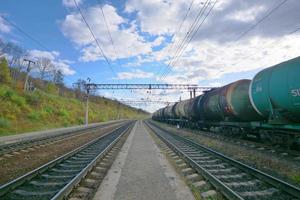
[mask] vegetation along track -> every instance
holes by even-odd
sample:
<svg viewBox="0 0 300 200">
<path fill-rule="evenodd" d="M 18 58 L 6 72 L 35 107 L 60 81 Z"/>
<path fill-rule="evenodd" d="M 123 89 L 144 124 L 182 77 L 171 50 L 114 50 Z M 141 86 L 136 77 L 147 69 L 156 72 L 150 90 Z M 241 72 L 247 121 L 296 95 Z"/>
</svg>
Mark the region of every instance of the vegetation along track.
<svg viewBox="0 0 300 200">
<path fill-rule="evenodd" d="M 86 133 L 90 131 L 116 124 L 121 122 L 111 122 L 113 123 L 109 123 L 97 126 L 89 127 L 83 129 L 77 130 L 72 130 L 61 133 L 48 135 L 28 139 L 24 139 L 20 141 L 8 144 L 6 144 L 0 145 L 0 156 L 7 154 L 24 149 L 39 145 L 42 145 L 51 142 L 57 141 L 73 136 Z"/>
<path fill-rule="evenodd" d="M 159 138 L 178 154 L 196 171 L 204 176 L 216 188 L 226 197 L 229 199 L 236 199 L 240 200 L 245 199 L 250 200 L 255 199 L 278 200 L 283 200 L 298 199 L 300 196 L 300 188 L 298 188 L 242 163 L 210 149 L 200 145 L 186 138 L 171 133 L 161 128 L 154 124 L 147 122 L 147 124 Z"/>
<path fill-rule="evenodd" d="M 95 139 L 88 143 L 56 159 L 28 173 L 23 176 L 0 187 L 0 198 L 4 200 L 9 199 L 28 199 L 32 200 L 36 199 L 40 200 L 47 199 L 61 199 L 67 196 L 71 191 L 97 162 L 97 160 L 104 156 L 106 152 L 110 150 L 113 146 L 129 129 L 132 125 L 132 121 L 100 137 Z"/>
</svg>

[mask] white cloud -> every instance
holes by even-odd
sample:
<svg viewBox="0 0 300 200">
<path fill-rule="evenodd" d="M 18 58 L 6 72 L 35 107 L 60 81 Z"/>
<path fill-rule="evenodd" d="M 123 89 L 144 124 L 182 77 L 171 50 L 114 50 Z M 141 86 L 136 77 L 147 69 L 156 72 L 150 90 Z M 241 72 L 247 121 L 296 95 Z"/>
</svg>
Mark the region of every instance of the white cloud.
<svg viewBox="0 0 300 200">
<path fill-rule="evenodd" d="M 152 42 L 152 46 L 155 46 L 153 47 L 161 45 L 162 43 L 165 39 L 165 37 L 160 36 L 158 37 Z"/>
<path fill-rule="evenodd" d="M 71 75 L 75 74 L 75 72 L 71 67 L 69 64 L 73 61 L 59 59 L 60 53 L 56 51 L 50 51 L 52 52 L 36 50 L 31 50 L 27 53 L 29 53 L 29 56 L 33 58 L 33 59 L 46 58 L 52 61 L 57 70 L 61 70 L 64 75 Z"/>
<path fill-rule="evenodd" d="M 9 33 L 11 31 L 11 27 L 6 23 L 4 19 L 0 16 L 0 32 L 7 33 Z"/>
<path fill-rule="evenodd" d="M 217 4 L 215 5 L 215 9 L 218 10 L 222 10 L 226 8 L 229 4 L 233 2 L 233 0 L 219 0 Z"/>
<path fill-rule="evenodd" d="M 75 2 L 74 4 L 74 0 L 62 0 L 62 4 L 66 7 L 68 8 L 72 8 L 76 7 Z M 82 4 L 83 0 L 76 0 L 76 1 L 78 5 Z"/>
<path fill-rule="evenodd" d="M 87 8 L 87 12 L 85 12 L 85 17 L 93 31 L 107 57 L 112 60 L 146 54 L 150 53 L 151 51 L 152 44 L 144 40 L 138 33 L 134 22 L 128 24 L 127 20 L 121 17 L 113 6 L 105 5 L 103 8 L 109 27 L 116 48 L 117 56 L 115 53 L 113 46 L 111 45 L 104 21 L 101 14 L 101 10 L 99 6 L 91 7 Z M 101 53 L 92 36 L 82 19 L 79 13 L 75 12 L 66 16 L 65 20 L 62 23 L 61 28 L 65 36 L 69 38 L 78 46 L 82 48 L 80 60 L 87 62 L 103 59 Z M 125 23 L 128 27 L 126 28 L 123 26 Z"/>
<path fill-rule="evenodd" d="M 244 72 L 256 71 L 283 61 L 300 55 L 300 48 L 298 44 L 300 40 L 300 36 L 296 34 L 287 36 L 288 32 L 296 28 L 299 15 L 297 8 L 297 1 L 290 2 L 276 11 L 266 20 L 237 42 L 232 42 L 236 37 L 256 22 L 278 3 L 271 0 L 262 1 L 258 0 L 249 1 L 227 0 L 219 0 L 209 16 L 186 50 L 178 60 L 171 73 L 162 82 L 175 83 L 198 83 L 204 80 L 210 86 L 219 86 L 228 82 L 224 75 L 239 73 L 235 80 L 242 78 Z M 109 40 L 99 6 L 87 7 L 86 17 L 100 43 L 109 59 L 128 58 L 127 66 L 139 67 L 146 63 L 152 63 L 157 64 L 162 63 L 167 64 L 185 35 L 189 27 L 205 1 L 201 0 L 195 0 L 191 11 L 178 34 L 178 27 L 186 12 L 191 1 L 181 0 L 128 0 L 125 4 L 125 14 L 131 14 L 129 19 L 120 10 L 119 14 L 113 6 L 107 5 L 103 7 L 116 47 L 118 57 L 116 57 Z M 75 10 L 64 19 L 61 25 L 62 32 L 81 50 L 81 60 L 87 62 L 102 59 L 100 52 L 79 14 Z M 178 100 L 180 96 L 187 99 L 189 94 L 178 91 L 165 95 L 156 91 L 152 91 L 151 96 L 171 101 Z M 139 71 L 119 72 L 117 79 L 125 79 L 144 78 L 148 76 Z M 146 98 L 149 94 L 140 93 L 141 97 Z M 152 74 L 149 78 L 161 80 Z M 163 46 L 161 50 L 157 50 L 159 46 Z M 137 17 L 132 19 L 132 15 Z"/>
<path fill-rule="evenodd" d="M 123 80 L 128 79 L 126 80 L 132 79 L 136 79 L 149 78 L 153 76 L 153 73 L 149 72 L 142 71 L 142 70 L 137 69 L 130 72 L 121 72 L 116 75 L 118 75 L 116 79 Z"/>
<path fill-rule="evenodd" d="M 185 13 L 186 12 L 181 12 L 186 9 L 189 3 L 189 2 L 182 0 L 171 1 L 169 0 L 154 0 L 150 1 L 146 0 L 127 0 L 125 11 L 130 13 L 137 12 L 137 18 L 140 24 L 141 30 L 150 34 L 155 35 L 169 34 L 170 35 L 174 33 L 176 28 L 178 25 L 178 19 L 182 19 Z"/>
<path fill-rule="evenodd" d="M 35 50 L 29 50 L 29 55 L 34 58 L 38 59 L 39 58 L 47 58 L 51 60 L 55 60 L 57 56 L 58 57 L 59 56 L 59 52 L 55 51 L 50 51 L 52 52 L 47 51 Z"/>
<path fill-rule="evenodd" d="M 233 13 L 226 16 L 225 18 L 238 21 L 245 22 L 251 22 L 255 20 L 259 14 L 265 11 L 266 10 L 265 6 L 261 5 L 257 5 L 259 6 L 254 6 L 250 8 L 248 8 L 244 10 L 239 10 Z"/>
<path fill-rule="evenodd" d="M 210 80 L 214 82 L 218 79 L 222 78 L 223 75 L 241 72 L 246 72 L 266 68 L 286 60 L 299 56 L 300 52 L 300 48 L 297 41 L 300 41 L 300 34 L 290 35 L 280 38 L 270 38 L 254 37 L 243 43 L 232 43 L 225 45 L 210 41 L 204 41 L 193 46 L 193 53 L 187 54 L 181 57 L 172 69 L 174 73 L 169 73 L 167 77 L 163 80 L 164 82 L 185 83 L 197 83 L 202 80 Z"/>
</svg>

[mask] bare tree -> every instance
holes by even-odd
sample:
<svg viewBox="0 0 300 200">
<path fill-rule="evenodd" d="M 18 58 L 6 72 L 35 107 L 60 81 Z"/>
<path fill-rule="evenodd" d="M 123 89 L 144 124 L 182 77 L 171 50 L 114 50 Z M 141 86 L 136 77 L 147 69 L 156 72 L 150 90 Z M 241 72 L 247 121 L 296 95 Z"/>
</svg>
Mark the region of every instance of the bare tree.
<svg viewBox="0 0 300 200">
<path fill-rule="evenodd" d="M 60 69 L 52 71 L 54 72 L 53 75 L 54 73 L 53 78 L 53 83 L 58 87 L 59 91 L 59 95 L 62 96 L 64 95 L 64 76 L 61 70 Z"/>
<path fill-rule="evenodd" d="M 85 91 L 85 87 L 84 86 L 86 83 L 86 81 L 82 79 L 78 79 L 76 83 L 74 84 L 75 96 L 77 99 L 82 99 L 84 95 Z"/>
<path fill-rule="evenodd" d="M 46 58 L 39 58 L 36 64 L 36 69 L 37 69 L 39 74 L 39 78 L 42 80 L 50 80 L 52 75 L 53 69 L 54 71 L 54 66 L 50 59 Z"/>
<path fill-rule="evenodd" d="M 58 85 L 59 86 L 63 86 L 64 84 L 64 76 L 61 70 L 60 69 L 58 70 L 54 70 L 54 74 L 53 79 L 54 84 Z"/>
</svg>

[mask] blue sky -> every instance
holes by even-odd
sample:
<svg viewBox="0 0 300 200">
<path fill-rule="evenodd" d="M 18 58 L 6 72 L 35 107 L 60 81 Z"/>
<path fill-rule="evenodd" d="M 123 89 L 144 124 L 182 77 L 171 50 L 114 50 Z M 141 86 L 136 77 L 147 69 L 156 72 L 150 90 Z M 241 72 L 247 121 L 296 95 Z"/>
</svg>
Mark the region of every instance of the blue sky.
<svg viewBox="0 0 300 200">
<path fill-rule="evenodd" d="M 300 37 L 298 32 L 290 33 L 300 27 L 299 20 L 300 1 L 290 0 L 283 5 L 241 38 L 237 40 L 240 35 L 275 8 L 283 0 L 219 0 L 214 6 L 214 1 L 194 0 L 191 7 L 191 1 L 183 0 L 128 0 L 124 1 L 76 0 L 86 19 L 93 31 L 111 65 L 107 64 L 75 5 L 73 0 L 28 0 L 24 1 L 16 0 L 0 0 L 0 37 L 5 41 L 11 41 L 28 50 L 30 57 L 46 57 L 52 60 L 65 74 L 65 83 L 70 86 L 79 78 L 84 79 L 90 77 L 94 83 L 195 83 L 205 86 L 220 86 L 240 79 L 247 78 L 251 79 L 259 70 L 300 55 Z M 121 99 L 134 99 L 149 98 L 153 100 L 176 101 L 179 97 L 188 98 L 189 93 L 177 91 L 163 95 L 164 91 L 154 91 L 150 93 L 146 91 L 99 91 L 100 95 Z M 172 64 L 172 70 L 165 76 L 157 72 L 165 70 L 198 13 L 205 5 L 204 14 L 208 14 L 209 8 L 213 8 L 207 18 L 200 18 L 199 24 L 203 19 L 203 23 L 191 41 L 180 55 Z M 15 24 L 42 44 L 46 49 L 33 42 L 4 20 L 1 16 Z M 162 105 L 149 105 L 140 105 L 151 112 Z M 102 10 L 106 19 L 114 45 L 112 45 L 105 25 Z"/>
</svg>

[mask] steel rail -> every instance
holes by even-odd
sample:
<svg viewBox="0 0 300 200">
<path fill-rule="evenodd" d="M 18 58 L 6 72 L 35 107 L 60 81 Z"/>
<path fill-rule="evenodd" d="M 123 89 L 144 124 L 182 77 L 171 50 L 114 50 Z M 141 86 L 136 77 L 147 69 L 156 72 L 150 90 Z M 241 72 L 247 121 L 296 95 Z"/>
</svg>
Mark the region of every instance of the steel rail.
<svg viewBox="0 0 300 200">
<path fill-rule="evenodd" d="M 224 162 L 229 164 L 255 177 L 260 180 L 261 180 L 286 193 L 298 199 L 300 196 L 300 188 L 299 188 L 281 180 L 263 172 L 227 156 L 218 152 L 201 145 L 193 141 L 182 136 L 177 135 L 158 126 L 150 122 L 146 122 L 149 128 L 160 138 L 171 148 L 180 155 L 197 171 L 203 175 L 207 179 L 229 199 L 245 199 L 240 195 L 234 191 L 212 174 L 205 169 L 192 158 L 181 150 L 174 144 L 165 137 L 158 133 L 160 131 L 169 135 L 175 139 L 188 145 L 205 152 L 224 161 Z"/>
<path fill-rule="evenodd" d="M 82 178 L 84 178 L 91 169 L 96 165 L 98 160 L 104 157 L 107 152 L 117 143 L 124 134 L 128 131 L 130 127 L 128 126 L 122 134 L 121 134 L 106 147 L 98 156 L 94 158 L 90 164 L 89 164 L 75 177 L 58 193 L 52 198 L 50 199 L 55 200 L 57 200 L 62 199 L 68 196 L 74 187 L 75 186 L 80 182 Z"/>
<path fill-rule="evenodd" d="M 123 123 L 121 122 L 112 122 L 112 123 L 83 128 L 78 130 L 69 130 L 65 132 L 52 134 L 53 135 L 38 136 L 34 138 L 26 138 L 16 142 L 8 144 L 0 145 L 0 156 L 6 154 L 28 148 L 38 145 L 41 145 L 46 143 L 55 141 L 70 137 L 81 134 L 83 134 L 87 131 L 89 131 L 96 130 L 100 128 L 104 128 L 114 124 Z"/>
<path fill-rule="evenodd" d="M 90 147 L 95 147 L 92 145 L 108 145 L 98 153 L 89 163 L 84 163 L 82 169 L 79 169 L 78 173 L 74 176 L 57 191 L 52 192 L 53 194 L 51 198 L 42 198 L 42 193 L 39 197 L 33 198 L 37 195 L 33 194 L 24 196 L 26 197 L 21 199 L 61 199 L 67 196 L 76 185 L 88 172 L 95 165 L 97 160 L 103 157 L 108 150 L 126 133 L 131 126 L 133 122 L 129 122 L 99 137 L 73 150 L 72 151 L 57 158 L 18 178 L 1 186 L 0 189 L 0 198 L 7 199 L 12 199 L 6 196 L 11 194 L 19 188 L 26 184 L 29 185 L 32 180 L 37 179 L 47 172 L 52 173 L 48 171 L 52 169 L 58 168 L 59 164 L 63 164 L 63 162 L 72 159 L 80 159 L 83 157 L 75 157 Z M 119 134 L 116 137 L 112 134 Z M 91 149 L 89 153 L 94 153 Z M 109 137 L 113 137 L 111 141 Z M 49 193 L 52 191 L 49 188 Z M 70 166 L 74 165 L 73 162 Z M 43 185 L 42 185 L 38 187 L 43 187 Z M 47 180 L 46 184 L 49 182 Z M 34 192 L 39 192 L 38 190 Z M 44 187 L 48 187 L 46 185 Z M 50 194 L 44 194 L 47 195 L 46 196 Z"/>
</svg>

